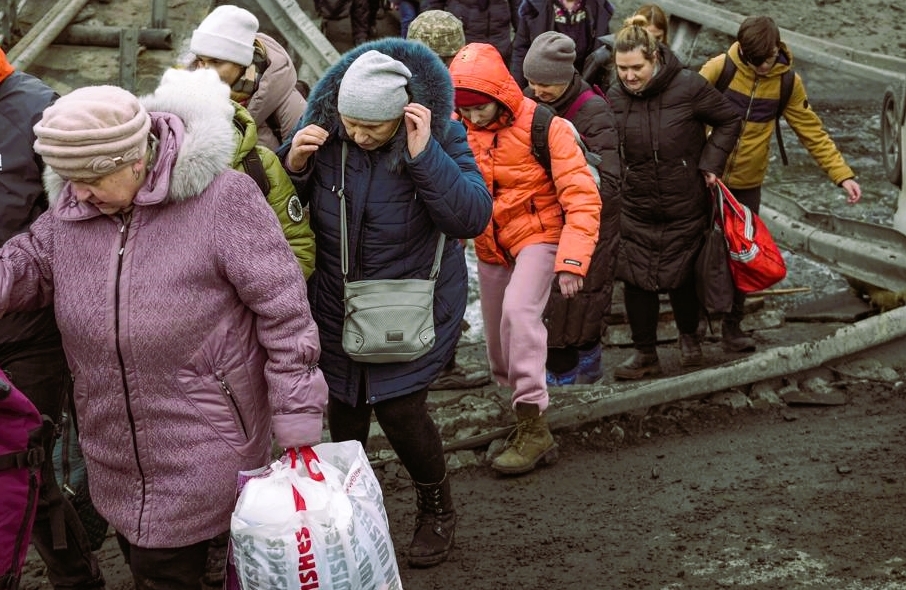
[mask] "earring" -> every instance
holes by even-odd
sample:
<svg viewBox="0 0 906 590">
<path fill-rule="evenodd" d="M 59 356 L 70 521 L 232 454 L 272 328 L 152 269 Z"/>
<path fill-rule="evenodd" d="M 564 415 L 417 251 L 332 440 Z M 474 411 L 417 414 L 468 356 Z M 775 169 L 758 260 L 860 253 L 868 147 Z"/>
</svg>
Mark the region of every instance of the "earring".
<svg viewBox="0 0 906 590">
<path fill-rule="evenodd" d="M 140 179 L 141 173 L 141 171 L 133 167 L 133 174 L 134 178 L 136 181 Z"/>
</svg>

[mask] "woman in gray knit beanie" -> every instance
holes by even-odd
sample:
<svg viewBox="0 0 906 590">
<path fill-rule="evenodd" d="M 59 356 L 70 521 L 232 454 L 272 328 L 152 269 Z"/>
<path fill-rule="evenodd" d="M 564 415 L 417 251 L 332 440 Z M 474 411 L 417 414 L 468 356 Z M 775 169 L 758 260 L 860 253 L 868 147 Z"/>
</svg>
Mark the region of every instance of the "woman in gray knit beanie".
<svg viewBox="0 0 906 590">
<path fill-rule="evenodd" d="M 300 195 L 307 195 L 317 244 L 316 269 L 308 284 L 313 294 L 312 309 L 323 340 L 321 363 L 329 385 L 328 422 L 332 441 L 358 440 L 366 447 L 373 415 L 414 483 L 417 501 L 414 534 L 408 548 L 408 562 L 415 567 L 431 567 L 445 560 L 453 547 L 456 513 L 440 435 L 426 406 L 428 389 L 456 349 L 467 301 L 467 273 L 461 239 L 472 238 L 486 230 L 491 215 L 491 200 L 460 123 L 452 121 L 453 91 L 449 74 L 441 59 L 422 43 L 390 37 L 363 45 L 343 55 L 311 90 L 309 108 L 290 144 L 278 152 Z M 383 363 L 355 361 L 344 350 L 340 336 L 344 325 L 344 285 L 347 279 L 427 279 L 431 271 L 441 234 L 448 237 L 441 245 L 441 261 L 434 290 L 434 344 L 423 356 L 407 362 Z M 338 252 L 348 242 L 348 273 L 344 272 Z M 341 230 L 341 208 L 345 203 L 348 233 Z"/>
</svg>

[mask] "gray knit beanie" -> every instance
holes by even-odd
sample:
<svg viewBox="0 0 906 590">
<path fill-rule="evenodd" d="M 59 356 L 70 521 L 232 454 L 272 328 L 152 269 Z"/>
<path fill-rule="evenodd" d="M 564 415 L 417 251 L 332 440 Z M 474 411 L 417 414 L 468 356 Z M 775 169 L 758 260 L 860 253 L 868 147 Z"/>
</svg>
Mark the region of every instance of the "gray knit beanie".
<svg viewBox="0 0 906 590">
<path fill-rule="evenodd" d="M 576 54 L 575 42 L 565 34 L 553 31 L 547 31 L 538 36 L 532 43 L 526 54 L 523 64 L 523 73 L 526 79 L 534 83 L 549 85 L 569 83 L 573 77 Z"/>
<path fill-rule="evenodd" d="M 403 63 L 375 50 L 369 50 L 354 60 L 345 73 L 340 83 L 337 107 L 340 114 L 351 118 L 376 122 L 390 121 L 402 117 L 404 108 L 409 102 L 407 86 L 412 75 L 410 71 Z"/>
</svg>

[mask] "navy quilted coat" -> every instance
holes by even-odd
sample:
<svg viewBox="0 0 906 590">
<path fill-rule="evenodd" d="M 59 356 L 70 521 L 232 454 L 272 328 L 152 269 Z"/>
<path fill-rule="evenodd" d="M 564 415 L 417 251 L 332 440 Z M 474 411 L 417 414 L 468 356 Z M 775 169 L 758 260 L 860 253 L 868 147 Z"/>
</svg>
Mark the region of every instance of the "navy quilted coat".
<svg viewBox="0 0 906 590">
<path fill-rule="evenodd" d="M 467 273 L 462 246 L 457 238 L 470 238 L 481 234 L 491 218 L 491 199 L 468 144 L 463 126 L 451 120 L 453 88 L 445 65 L 424 45 L 395 38 L 369 42 L 350 51 L 328 70 L 312 90 L 306 113 L 297 130 L 313 122 L 331 132 L 328 140 L 309 161 L 309 175 L 295 178 L 300 198 L 309 200 L 317 245 L 316 269 L 308 284 L 313 315 L 319 327 L 322 349 L 320 366 L 325 373 L 331 395 L 349 404 L 355 404 L 361 378 L 366 380 L 367 402 L 372 403 L 427 388 L 454 353 L 467 300 Z M 427 278 L 433 261 L 439 231 L 448 235 L 435 292 L 434 311 L 436 342 L 429 354 L 410 362 L 378 364 L 353 362 L 342 349 L 341 338 L 344 311 L 340 248 L 339 198 L 341 147 L 345 140 L 349 143 L 345 188 L 347 200 L 350 264 L 349 280 L 411 278 Z M 409 90 L 413 101 L 428 107 L 432 114 L 432 137 L 425 151 L 413 159 L 409 157 L 404 124 L 387 145 L 372 151 L 361 150 L 347 137 L 336 108 L 339 85 L 347 68 L 360 54 L 373 49 L 400 60 L 413 72 Z M 278 152 L 282 162 L 289 147 L 285 144 Z"/>
</svg>

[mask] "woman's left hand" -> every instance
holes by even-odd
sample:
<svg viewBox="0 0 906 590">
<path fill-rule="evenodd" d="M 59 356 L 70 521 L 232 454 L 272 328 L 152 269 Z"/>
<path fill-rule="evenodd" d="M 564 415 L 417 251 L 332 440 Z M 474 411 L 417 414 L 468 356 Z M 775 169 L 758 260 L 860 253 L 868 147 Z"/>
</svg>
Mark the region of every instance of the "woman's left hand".
<svg viewBox="0 0 906 590">
<path fill-rule="evenodd" d="M 707 186 L 709 187 L 713 187 L 717 184 L 718 178 L 714 173 L 710 172 L 702 172 Z"/>
<path fill-rule="evenodd" d="M 558 273 L 558 281 L 562 295 L 566 298 L 571 298 L 577 295 L 583 286 L 583 277 L 569 272 L 562 271 Z"/>
<path fill-rule="evenodd" d="M 410 103 L 404 107 L 404 115 L 407 133 L 407 143 L 410 157 L 415 158 L 425 150 L 431 137 L 431 111 L 426 107 L 417 103 Z"/>
</svg>

